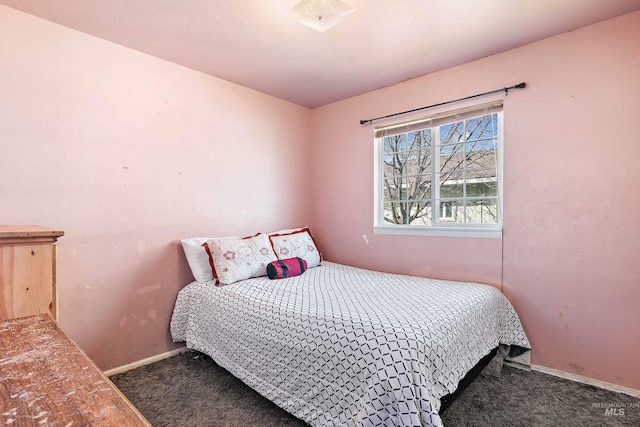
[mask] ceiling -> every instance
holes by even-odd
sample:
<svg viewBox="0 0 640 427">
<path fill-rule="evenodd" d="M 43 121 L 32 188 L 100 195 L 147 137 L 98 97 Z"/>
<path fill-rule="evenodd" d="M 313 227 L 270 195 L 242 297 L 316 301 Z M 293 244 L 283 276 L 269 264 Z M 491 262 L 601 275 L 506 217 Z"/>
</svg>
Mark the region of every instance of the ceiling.
<svg viewBox="0 0 640 427">
<path fill-rule="evenodd" d="M 286 12 L 300 0 L 0 0 L 2 4 L 169 61 L 311 108 L 316 107 L 500 52 L 640 9 L 639 0 L 343 0 L 357 9 L 336 26 L 321 34 L 290 19 Z"/>
</svg>

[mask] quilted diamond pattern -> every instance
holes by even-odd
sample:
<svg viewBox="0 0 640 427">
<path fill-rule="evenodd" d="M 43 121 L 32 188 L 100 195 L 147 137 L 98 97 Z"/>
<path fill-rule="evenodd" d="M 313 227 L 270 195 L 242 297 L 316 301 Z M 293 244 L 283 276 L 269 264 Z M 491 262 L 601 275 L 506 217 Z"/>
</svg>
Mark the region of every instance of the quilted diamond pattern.
<svg viewBox="0 0 640 427">
<path fill-rule="evenodd" d="M 250 386 L 289 412 L 315 426 L 440 426 L 441 422 L 438 412 L 441 397 L 454 391 L 459 381 L 483 356 L 500 343 L 529 348 L 529 343 L 513 307 L 501 293 L 491 286 L 420 278 L 371 271 L 324 261 L 321 266 L 307 270 L 304 274 L 274 282 L 265 277 L 251 279 L 223 287 L 215 287 L 212 282 L 193 282 L 179 292 L 171 323 L 173 341 L 185 341 L 189 347 L 204 352 Z"/>
</svg>

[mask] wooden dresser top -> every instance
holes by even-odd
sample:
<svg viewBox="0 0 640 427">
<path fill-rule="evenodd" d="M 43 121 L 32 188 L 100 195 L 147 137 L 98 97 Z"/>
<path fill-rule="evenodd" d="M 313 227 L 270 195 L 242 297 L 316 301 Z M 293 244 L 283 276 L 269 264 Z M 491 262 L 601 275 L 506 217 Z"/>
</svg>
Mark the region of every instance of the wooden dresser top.
<svg viewBox="0 0 640 427">
<path fill-rule="evenodd" d="M 65 234 L 63 231 L 53 229 L 36 225 L 0 225 L 0 238 L 5 237 L 59 237 Z"/>
<path fill-rule="evenodd" d="M 24 242 L 45 243 L 51 243 L 56 241 L 58 237 L 64 236 L 64 231 L 49 228 L 36 225 L 0 225 L 0 244 L 7 244 Z"/>
<path fill-rule="evenodd" d="M 32 426 L 45 425 L 68 426 L 151 426 L 144 418 L 49 315 L 37 315 L 0 322 L 0 410 L 2 425 Z"/>
</svg>

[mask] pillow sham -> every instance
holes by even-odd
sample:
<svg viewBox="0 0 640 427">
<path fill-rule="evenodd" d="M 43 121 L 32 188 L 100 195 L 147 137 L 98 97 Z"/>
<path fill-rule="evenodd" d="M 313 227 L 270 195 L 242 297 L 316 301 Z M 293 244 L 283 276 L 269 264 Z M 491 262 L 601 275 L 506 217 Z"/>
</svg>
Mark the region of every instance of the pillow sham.
<svg viewBox="0 0 640 427">
<path fill-rule="evenodd" d="M 318 266 L 322 260 L 320 252 L 318 250 L 309 228 L 305 228 L 286 234 L 273 234 L 269 236 L 273 250 L 279 259 L 283 259 L 295 257 L 300 257 L 306 261 L 308 268 L 312 268 Z"/>
<path fill-rule="evenodd" d="M 209 255 L 213 278 L 218 280 L 216 284 L 230 284 L 253 277 L 258 277 L 267 275 L 266 268 L 269 263 L 277 259 L 266 233 L 253 236 L 244 238 L 209 239 L 204 245 Z"/>
<path fill-rule="evenodd" d="M 267 265 L 267 275 L 271 280 L 279 279 L 301 275 L 303 273 L 307 270 L 307 264 L 305 260 L 298 257 L 273 261 Z"/>
</svg>

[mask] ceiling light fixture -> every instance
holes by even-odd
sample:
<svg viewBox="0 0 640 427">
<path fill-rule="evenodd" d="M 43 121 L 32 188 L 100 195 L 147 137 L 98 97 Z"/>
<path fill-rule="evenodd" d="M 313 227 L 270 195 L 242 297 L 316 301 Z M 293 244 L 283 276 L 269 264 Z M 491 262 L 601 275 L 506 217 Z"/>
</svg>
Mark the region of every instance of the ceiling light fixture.
<svg viewBox="0 0 640 427">
<path fill-rule="evenodd" d="M 324 32 L 340 22 L 348 14 L 356 10 L 356 8 L 349 5 L 340 0 L 302 0 L 289 11 L 289 16 L 298 22 L 319 32 Z"/>
</svg>

